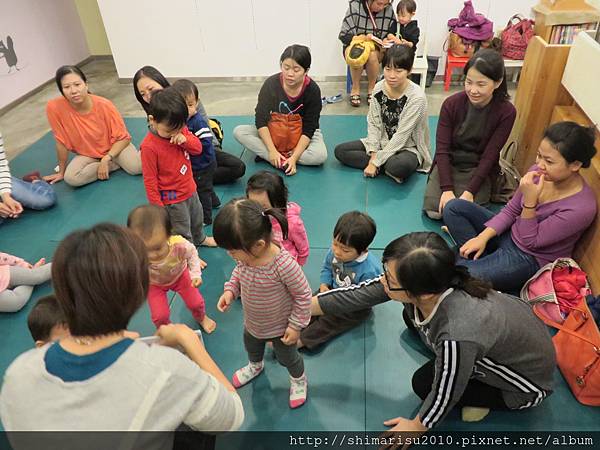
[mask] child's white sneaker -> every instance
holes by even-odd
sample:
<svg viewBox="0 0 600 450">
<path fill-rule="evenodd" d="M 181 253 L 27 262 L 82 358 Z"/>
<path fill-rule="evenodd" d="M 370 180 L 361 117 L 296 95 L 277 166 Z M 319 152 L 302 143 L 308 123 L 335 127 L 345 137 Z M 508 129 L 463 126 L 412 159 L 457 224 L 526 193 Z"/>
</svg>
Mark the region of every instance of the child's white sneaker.
<svg viewBox="0 0 600 450">
<path fill-rule="evenodd" d="M 264 365 L 263 361 L 257 363 L 249 362 L 249 364 L 237 370 L 234 374 L 232 378 L 232 383 L 235 388 L 239 388 L 249 382 L 255 378 L 263 371 Z"/>
<path fill-rule="evenodd" d="M 307 396 L 307 391 L 308 387 L 307 378 L 304 373 L 302 376 L 298 378 L 290 377 L 290 385 L 289 405 L 291 409 L 297 408 L 301 406 L 306 402 Z"/>
</svg>

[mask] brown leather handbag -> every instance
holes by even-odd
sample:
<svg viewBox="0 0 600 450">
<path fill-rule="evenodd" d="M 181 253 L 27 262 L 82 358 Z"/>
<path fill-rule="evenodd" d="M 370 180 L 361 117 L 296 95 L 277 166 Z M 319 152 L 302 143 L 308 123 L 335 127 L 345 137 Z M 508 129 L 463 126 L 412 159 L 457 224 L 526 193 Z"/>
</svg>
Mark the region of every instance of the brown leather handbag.
<svg viewBox="0 0 600 450">
<path fill-rule="evenodd" d="M 275 112 L 271 112 L 271 118 L 267 125 L 274 145 L 281 154 L 287 158 L 287 157 L 291 156 L 292 151 L 296 146 L 302 134 L 302 119 L 301 115 L 292 112 L 288 113 Z"/>
</svg>

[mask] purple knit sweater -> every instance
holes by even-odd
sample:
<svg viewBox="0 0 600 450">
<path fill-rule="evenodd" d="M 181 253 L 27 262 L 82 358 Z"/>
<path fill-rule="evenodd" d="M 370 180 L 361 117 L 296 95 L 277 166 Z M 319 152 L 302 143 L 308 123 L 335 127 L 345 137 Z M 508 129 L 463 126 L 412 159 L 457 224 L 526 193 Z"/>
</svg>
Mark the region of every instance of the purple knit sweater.
<svg viewBox="0 0 600 450">
<path fill-rule="evenodd" d="M 466 189 L 474 195 L 478 192 L 482 183 L 490 174 L 493 168 L 498 165 L 499 155 L 511 132 L 516 116 L 515 107 L 507 100 L 493 99 L 487 121 L 483 137 L 476 152 L 481 155 L 478 167 Z M 434 162 L 438 167 L 441 191 L 453 190 L 453 183 L 451 165 L 451 155 L 453 150 L 456 131 L 463 122 L 467 116 L 469 100 L 466 93 L 462 91 L 447 98 L 442 104 L 436 134 L 436 150 Z"/>
<path fill-rule="evenodd" d="M 495 230 L 498 235 L 511 228 L 511 235 L 514 242 L 522 251 L 535 257 L 540 265 L 540 267 L 555 260 L 560 257 L 571 257 L 575 245 L 583 233 L 594 220 L 597 210 L 597 202 L 594 192 L 583 179 L 583 188 L 577 193 L 563 199 L 541 204 L 536 207 L 536 218 L 524 219 L 520 217 L 523 203 L 523 195 L 519 189 L 502 211 L 484 224 Z M 530 171 L 537 167 L 533 166 Z"/>
</svg>

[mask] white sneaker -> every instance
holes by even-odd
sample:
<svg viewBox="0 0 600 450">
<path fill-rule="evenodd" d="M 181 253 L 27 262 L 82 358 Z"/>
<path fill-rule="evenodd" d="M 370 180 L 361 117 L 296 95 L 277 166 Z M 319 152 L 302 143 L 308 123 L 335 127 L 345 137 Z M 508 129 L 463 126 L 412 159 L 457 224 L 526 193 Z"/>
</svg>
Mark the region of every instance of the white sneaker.
<svg viewBox="0 0 600 450">
<path fill-rule="evenodd" d="M 249 364 L 237 370 L 234 374 L 232 378 L 232 383 L 235 388 L 239 388 L 252 380 L 258 376 L 262 372 L 265 364 L 261 361 L 260 363 L 249 362 Z"/>
<path fill-rule="evenodd" d="M 305 374 L 298 378 L 294 378 L 290 376 L 290 385 L 289 404 L 290 408 L 294 409 L 299 407 L 303 405 L 306 401 L 307 397 L 307 391 L 308 387 L 307 378 Z"/>
</svg>

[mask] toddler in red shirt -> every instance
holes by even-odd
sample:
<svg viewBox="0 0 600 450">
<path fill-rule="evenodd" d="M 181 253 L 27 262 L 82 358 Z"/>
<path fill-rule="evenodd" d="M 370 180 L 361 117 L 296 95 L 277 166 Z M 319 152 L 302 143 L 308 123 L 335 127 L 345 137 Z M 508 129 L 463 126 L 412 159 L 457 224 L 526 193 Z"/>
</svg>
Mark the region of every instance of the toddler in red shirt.
<svg viewBox="0 0 600 450">
<path fill-rule="evenodd" d="M 214 239 L 205 235 L 203 227 L 203 211 L 196 190 L 189 155 L 198 155 L 202 153 L 201 142 L 186 127 L 188 112 L 187 106 L 182 96 L 174 88 L 168 87 L 153 94 L 149 106 L 149 131 L 141 145 L 142 173 L 149 203 L 165 207 L 173 228 L 173 234 L 182 236 L 197 246 L 201 245 L 215 247 Z"/>
</svg>

